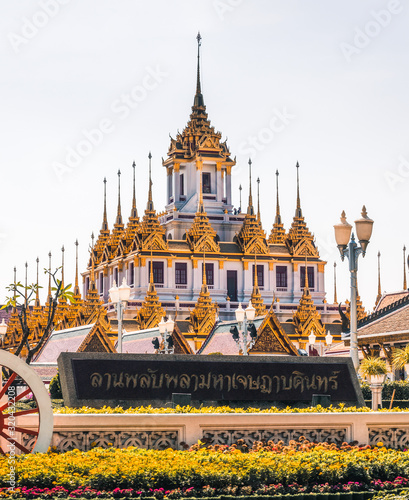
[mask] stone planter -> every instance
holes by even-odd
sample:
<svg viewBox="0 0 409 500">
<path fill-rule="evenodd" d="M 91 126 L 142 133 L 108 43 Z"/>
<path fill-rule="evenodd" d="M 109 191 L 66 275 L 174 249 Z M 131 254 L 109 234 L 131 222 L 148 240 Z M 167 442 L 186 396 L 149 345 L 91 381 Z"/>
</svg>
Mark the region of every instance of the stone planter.
<svg viewBox="0 0 409 500">
<path fill-rule="evenodd" d="M 386 374 L 380 374 L 378 375 L 370 375 L 369 378 L 370 387 L 372 392 L 372 409 L 377 411 L 379 407 L 382 407 L 382 387 L 386 377 Z"/>
</svg>

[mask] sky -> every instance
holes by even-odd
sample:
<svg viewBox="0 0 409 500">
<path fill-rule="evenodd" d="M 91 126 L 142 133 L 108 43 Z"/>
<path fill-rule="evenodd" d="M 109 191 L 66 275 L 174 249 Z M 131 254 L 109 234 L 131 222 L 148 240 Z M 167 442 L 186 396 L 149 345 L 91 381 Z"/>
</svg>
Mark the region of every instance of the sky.
<svg viewBox="0 0 409 500">
<path fill-rule="evenodd" d="M 136 161 L 138 210 L 141 216 L 146 206 L 148 187 L 148 154 L 151 150 L 154 206 L 160 212 L 165 206 L 166 173 L 161 160 L 167 153 L 170 138 L 187 124 L 195 91 L 197 32 L 202 33 L 202 90 L 211 122 L 222 133 L 238 163 L 232 173 L 233 203 L 239 207 L 239 184 L 243 185 L 242 204 L 245 208 L 248 194 L 247 161 L 253 160 L 253 181 L 259 176 L 262 224 L 269 235 L 275 214 L 275 170 L 279 170 L 281 214 L 288 231 L 296 206 L 296 161 L 300 163 L 300 189 L 303 214 L 325 261 L 327 300 L 333 302 L 333 264 L 337 264 L 338 300 L 343 301 L 350 296 L 348 262 L 341 262 L 332 231 L 344 209 L 350 224 L 359 217 L 364 203 L 375 227 L 365 258 L 359 257 L 358 288 L 366 310 L 372 310 L 377 293 L 377 251 L 381 251 L 381 292 L 403 289 L 403 244 L 409 245 L 409 229 L 403 224 L 409 183 L 409 102 L 407 95 L 409 71 L 408 5 L 398 0 L 329 1 L 325 0 L 153 0 L 149 2 L 134 0 L 22 0 L 2 2 L 0 21 L 0 163 L 1 167 L 0 226 L 0 302 L 8 295 L 4 288 L 13 281 L 13 267 L 17 266 L 17 278 L 24 281 L 24 263 L 28 263 L 28 282 L 35 282 L 35 260 L 39 256 L 41 272 L 48 264 L 48 251 L 53 253 L 53 268 L 61 264 L 61 246 L 65 246 L 66 281 L 73 282 L 75 267 L 75 239 L 79 240 L 79 269 L 85 271 L 91 232 L 98 234 L 102 223 L 103 179 L 107 177 L 108 219 L 112 229 L 117 205 L 117 170 L 121 170 L 122 213 L 125 219 L 130 215 L 132 192 L 132 162 Z"/>
</svg>

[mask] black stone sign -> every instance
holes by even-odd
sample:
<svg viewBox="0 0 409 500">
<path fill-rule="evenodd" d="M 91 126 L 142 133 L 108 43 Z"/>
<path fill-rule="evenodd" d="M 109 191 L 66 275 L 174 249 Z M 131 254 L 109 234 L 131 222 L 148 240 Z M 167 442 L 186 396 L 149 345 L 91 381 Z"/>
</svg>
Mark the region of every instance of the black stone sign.
<svg viewBox="0 0 409 500">
<path fill-rule="evenodd" d="M 60 354 L 58 361 L 62 390 L 65 403 L 70 406 L 90 405 L 95 406 L 125 404 L 132 405 L 145 404 L 150 401 L 161 402 L 171 402 L 173 393 L 186 393 L 191 394 L 192 401 L 223 401 L 227 402 L 242 401 L 290 401 L 311 402 L 313 394 L 331 395 L 331 402 L 344 402 L 359 405 L 364 405 L 363 398 L 351 359 L 344 357 L 332 358 L 280 356 L 204 356 L 182 355 L 153 355 L 86 353 L 64 353 Z"/>
</svg>

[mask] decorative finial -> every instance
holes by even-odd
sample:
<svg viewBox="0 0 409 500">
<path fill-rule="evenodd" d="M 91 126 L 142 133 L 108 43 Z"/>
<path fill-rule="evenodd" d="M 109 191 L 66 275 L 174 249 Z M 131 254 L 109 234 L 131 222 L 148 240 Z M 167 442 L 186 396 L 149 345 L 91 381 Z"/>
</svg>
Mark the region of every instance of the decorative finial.
<svg viewBox="0 0 409 500">
<path fill-rule="evenodd" d="M 26 261 L 25 266 L 25 302 L 27 305 L 27 295 L 28 277 L 28 264 Z"/>
<path fill-rule="evenodd" d="M 404 244 L 403 251 L 403 272 L 404 270 L 403 289 L 406 290 L 407 290 L 406 270 L 406 247 Z"/>
<path fill-rule="evenodd" d="M 80 292 L 78 282 L 78 247 L 79 245 L 78 240 L 77 238 L 75 242 L 76 250 L 76 264 L 75 279 L 74 294 L 76 295 L 80 295 Z"/>
<path fill-rule="evenodd" d="M 92 231 L 91 237 L 92 245 L 92 249 L 94 246 L 94 239 L 95 237 L 93 232 Z"/>
<path fill-rule="evenodd" d="M 334 263 L 334 303 L 336 304 L 338 303 L 337 299 L 337 295 L 336 278 L 336 269 L 337 265 L 335 261 Z"/>
<path fill-rule="evenodd" d="M 138 214 L 136 204 L 136 190 L 135 173 L 135 169 L 136 165 L 135 160 L 132 165 L 133 171 L 133 195 L 132 206 L 131 217 L 135 219 L 139 218 L 138 217 Z"/>
<path fill-rule="evenodd" d="M 199 31 L 196 38 L 198 44 L 197 63 L 197 80 L 196 95 L 197 95 L 201 94 L 201 90 L 200 73 L 200 50 L 202 37 L 201 36 Z"/>
<path fill-rule="evenodd" d="M 64 255 L 65 251 L 64 244 L 61 249 L 62 255 L 62 281 L 61 279 L 62 283 L 62 288 L 64 288 Z"/>
<path fill-rule="evenodd" d="M 37 273 L 36 280 L 36 294 L 35 305 L 36 307 L 40 307 L 39 292 L 39 257 L 37 257 L 36 262 L 37 269 L 36 270 L 36 275 Z"/>
<path fill-rule="evenodd" d="M 150 151 L 148 156 L 149 162 L 149 183 L 148 202 L 148 210 L 153 210 L 152 193 L 152 188 L 151 169 L 151 162 L 152 156 Z"/>
<path fill-rule="evenodd" d="M 377 255 L 378 261 L 378 291 L 375 303 L 375 307 L 378 304 L 382 296 L 381 287 L 380 265 L 380 260 L 381 254 L 379 250 Z"/>
<path fill-rule="evenodd" d="M 51 251 L 48 253 L 49 261 L 49 267 L 48 272 L 49 276 L 48 291 L 47 302 L 49 302 L 52 300 L 51 289 L 51 260 L 52 256 Z"/>
<path fill-rule="evenodd" d="M 104 208 L 103 219 L 102 230 L 108 230 L 107 212 L 106 205 L 106 185 L 107 181 L 105 177 L 104 177 L 103 183 L 104 181 Z"/>
<path fill-rule="evenodd" d="M 260 205 L 259 187 L 260 183 L 260 179 L 258 176 L 257 181 L 257 217 L 258 222 L 262 221 L 261 220 Z"/>
<path fill-rule="evenodd" d="M 242 186 L 240 183 L 239 188 L 239 209 L 241 213 L 242 202 L 241 198 L 242 190 Z"/>
<path fill-rule="evenodd" d="M 252 201 L 252 189 L 251 183 L 252 185 L 251 178 L 251 170 L 252 162 L 250 158 L 248 162 L 249 168 L 249 200 L 248 205 L 247 214 L 252 215 L 254 214 L 254 211 Z"/>
<path fill-rule="evenodd" d="M 299 185 L 299 165 L 298 160 L 296 165 L 297 173 L 297 205 L 295 217 L 297 218 L 301 218 L 302 216 L 301 206 L 300 202 Z"/>
<path fill-rule="evenodd" d="M 116 224 L 122 224 L 121 207 L 120 188 L 120 180 L 121 172 L 119 169 L 117 174 L 118 176 L 118 202 L 117 213 Z"/>
<path fill-rule="evenodd" d="M 278 182 L 279 176 L 279 172 L 277 168 L 275 175 L 276 175 L 276 212 L 275 223 L 277 224 L 281 223 L 280 211 L 279 200 L 279 186 Z"/>
</svg>

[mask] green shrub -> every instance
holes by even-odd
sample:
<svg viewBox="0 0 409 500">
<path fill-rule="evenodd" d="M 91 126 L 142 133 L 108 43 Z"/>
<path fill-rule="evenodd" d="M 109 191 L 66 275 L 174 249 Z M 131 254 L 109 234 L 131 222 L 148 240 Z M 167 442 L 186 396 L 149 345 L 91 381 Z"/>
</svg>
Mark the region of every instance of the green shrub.
<svg viewBox="0 0 409 500">
<path fill-rule="evenodd" d="M 52 378 L 50 382 L 49 389 L 50 395 L 52 399 L 62 399 L 62 393 L 59 374 L 57 371 L 57 375 L 56 375 Z"/>
</svg>

